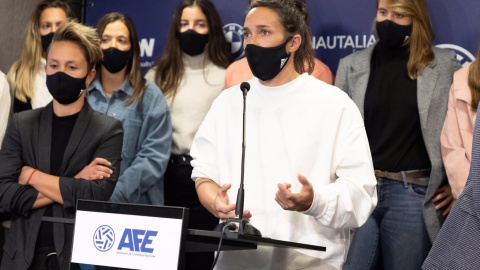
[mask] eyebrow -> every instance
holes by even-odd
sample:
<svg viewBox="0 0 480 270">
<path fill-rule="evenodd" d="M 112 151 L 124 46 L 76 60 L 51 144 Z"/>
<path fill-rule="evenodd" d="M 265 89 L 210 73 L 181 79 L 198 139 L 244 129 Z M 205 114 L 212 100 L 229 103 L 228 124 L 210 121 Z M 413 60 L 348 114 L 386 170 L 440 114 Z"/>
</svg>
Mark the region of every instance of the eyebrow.
<svg viewBox="0 0 480 270">
<path fill-rule="evenodd" d="M 80 62 L 76 60 L 70 60 L 65 63 L 67 64 L 80 64 Z M 51 62 L 58 63 L 61 61 L 55 59 L 49 59 L 48 58 L 47 63 L 53 63 Z"/>
<path fill-rule="evenodd" d="M 267 25 L 258 25 L 254 28 L 260 29 L 265 28 L 271 28 L 271 26 Z M 248 31 L 251 30 L 247 27 L 244 27 L 243 30 L 244 31 Z"/>
<path fill-rule="evenodd" d="M 194 22 L 205 22 L 208 20 L 202 19 L 196 19 L 198 20 L 194 20 Z M 187 22 L 189 21 L 185 19 L 181 19 L 181 22 Z"/>
<path fill-rule="evenodd" d="M 108 38 L 112 38 L 113 36 L 108 34 L 104 34 L 100 37 L 102 38 L 106 38 L 104 37 Z M 116 38 L 121 38 L 119 37 L 127 38 L 127 36 L 126 36 L 122 34 L 123 35 L 116 36 Z"/>
</svg>

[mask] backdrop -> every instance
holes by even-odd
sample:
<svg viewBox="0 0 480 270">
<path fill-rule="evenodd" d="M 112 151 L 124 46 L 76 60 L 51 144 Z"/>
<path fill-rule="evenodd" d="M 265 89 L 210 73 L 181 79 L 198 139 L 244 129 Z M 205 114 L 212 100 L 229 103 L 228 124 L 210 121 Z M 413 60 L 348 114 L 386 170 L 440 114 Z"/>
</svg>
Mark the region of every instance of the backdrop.
<svg viewBox="0 0 480 270">
<path fill-rule="evenodd" d="M 309 23 L 312 31 L 312 39 L 317 58 L 327 64 L 335 74 L 338 65 L 339 59 L 357 50 L 363 49 L 375 42 L 377 37 L 372 34 L 372 23 L 376 15 L 376 0 L 305 0 L 311 16 Z M 155 64 L 163 52 L 163 48 L 174 11 L 180 0 L 87 0 L 86 25 L 95 26 L 99 19 L 105 14 L 116 11 L 128 14 L 134 21 L 139 36 L 142 55 L 141 67 L 143 74 Z M 480 31 L 480 0 L 427 0 L 433 25 L 436 35 L 435 44 L 440 47 L 451 49 L 455 51 L 459 60 L 464 64 L 473 60 L 476 55 Z M 247 7 L 248 0 L 212 0 L 220 14 L 224 27 L 224 32 L 231 45 L 232 52 L 237 59 L 244 57 L 243 42 L 241 31 L 243 24 L 244 13 Z"/>
</svg>

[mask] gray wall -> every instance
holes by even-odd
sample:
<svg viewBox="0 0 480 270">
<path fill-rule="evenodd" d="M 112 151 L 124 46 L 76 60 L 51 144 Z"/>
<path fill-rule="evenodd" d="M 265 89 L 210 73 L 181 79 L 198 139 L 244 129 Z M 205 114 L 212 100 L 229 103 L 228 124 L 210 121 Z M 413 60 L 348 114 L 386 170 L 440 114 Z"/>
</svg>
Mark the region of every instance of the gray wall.
<svg viewBox="0 0 480 270">
<path fill-rule="evenodd" d="M 41 0 L 0 0 L 0 70 L 5 73 L 7 73 L 10 67 L 20 56 L 23 40 L 24 31 L 28 20 L 35 7 Z"/>
</svg>

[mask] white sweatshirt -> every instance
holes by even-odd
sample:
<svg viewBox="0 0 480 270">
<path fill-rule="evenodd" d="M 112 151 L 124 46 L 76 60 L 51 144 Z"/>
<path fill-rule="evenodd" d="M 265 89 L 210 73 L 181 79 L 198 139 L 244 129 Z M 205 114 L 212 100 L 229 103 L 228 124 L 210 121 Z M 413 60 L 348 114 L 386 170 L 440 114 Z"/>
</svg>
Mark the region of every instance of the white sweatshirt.
<svg viewBox="0 0 480 270">
<path fill-rule="evenodd" d="M 369 146 L 362 118 L 356 106 L 345 93 L 335 87 L 322 82 L 305 73 L 287 84 L 277 87 L 262 86 L 256 78 L 250 79 L 251 88 L 247 97 L 246 161 L 245 170 L 245 206 L 252 214 L 251 223 L 262 232 L 263 236 L 281 240 L 325 246 L 326 252 L 264 247 L 258 250 L 221 252 L 216 269 L 341 269 L 347 254 L 350 238 L 349 228 L 362 226 L 377 204 L 376 184 Z M 193 170 L 192 179 L 209 178 L 220 184 L 233 183 L 228 193 L 230 202 L 234 204 L 240 180 L 242 137 L 242 115 L 243 97 L 238 85 L 224 91 L 215 101 L 195 137 L 191 150 Z M 304 175 L 314 186 L 314 200 L 310 209 L 303 213 L 283 210 L 274 200 L 278 183 L 288 182 L 292 184 L 291 192 L 300 192 L 301 186 L 297 178 L 298 173 Z"/>
<path fill-rule="evenodd" d="M 1 144 L 3 140 L 7 126 L 8 123 L 12 98 L 11 100 L 10 88 L 6 77 L 5 74 L 0 71 L 0 150 L 1 148 Z"/>
<path fill-rule="evenodd" d="M 46 60 L 45 58 L 41 58 L 41 64 L 39 69 L 36 75 L 35 74 L 34 85 L 34 89 L 33 98 L 31 102 L 32 109 L 35 109 L 46 106 L 48 104 L 53 100 L 53 98 L 48 89 L 46 85 L 46 74 L 45 70 Z M 16 74 L 15 73 L 14 77 L 14 81 L 16 76 Z"/>
</svg>

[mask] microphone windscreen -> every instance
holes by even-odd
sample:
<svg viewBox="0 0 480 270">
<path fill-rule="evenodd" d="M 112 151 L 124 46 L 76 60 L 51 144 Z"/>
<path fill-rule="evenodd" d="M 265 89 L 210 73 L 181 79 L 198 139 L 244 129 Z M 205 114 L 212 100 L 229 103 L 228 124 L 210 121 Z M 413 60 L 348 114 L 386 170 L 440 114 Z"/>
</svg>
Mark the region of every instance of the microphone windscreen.
<svg viewBox="0 0 480 270">
<path fill-rule="evenodd" d="M 247 82 L 242 82 L 240 85 L 240 89 L 243 93 L 244 88 L 247 92 L 250 90 L 250 84 Z"/>
</svg>

